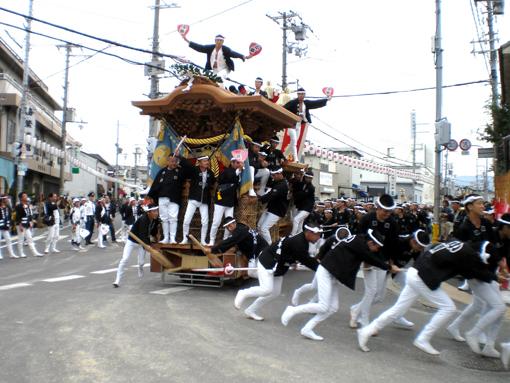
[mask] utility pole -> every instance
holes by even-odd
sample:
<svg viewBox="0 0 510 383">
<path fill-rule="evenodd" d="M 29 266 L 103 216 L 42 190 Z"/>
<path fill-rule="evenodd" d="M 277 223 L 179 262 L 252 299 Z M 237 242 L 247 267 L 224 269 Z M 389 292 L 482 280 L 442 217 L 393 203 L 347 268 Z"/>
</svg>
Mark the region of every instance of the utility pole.
<svg viewBox="0 0 510 383">
<path fill-rule="evenodd" d="M 494 14 L 493 1 L 489 0 L 487 2 L 487 20 L 489 35 L 489 51 L 490 73 L 490 78 L 492 97 L 492 105 L 494 106 L 498 105 L 499 100 L 498 79 L 497 53 L 495 45 L 496 39 L 494 28 Z"/>
<path fill-rule="evenodd" d="M 416 128 L 416 114 L 415 110 L 411 110 L 411 124 L 412 146 L 412 161 L 413 177 L 414 175 L 412 182 L 412 201 L 410 202 L 416 201 L 415 195 L 416 179 L 416 133 L 417 135 Z"/>
<path fill-rule="evenodd" d="M 165 64 L 164 60 L 160 60 L 159 49 L 159 17 L 160 9 L 175 8 L 180 8 L 176 3 L 160 5 L 160 0 L 155 0 L 155 3 L 153 7 L 154 13 L 153 35 L 152 40 L 152 57 L 151 66 L 149 70 L 150 76 L 150 88 L 149 99 L 155 99 L 159 97 L 159 75 L 161 72 L 154 67 L 159 67 L 164 68 Z M 151 117 L 150 118 L 149 137 L 153 137 L 157 136 L 158 130 L 158 122 L 155 118 Z"/>
<path fill-rule="evenodd" d="M 437 238 L 439 234 L 440 201 L 441 177 L 441 164 L 442 146 L 439 142 L 442 116 L 442 88 L 443 52 L 441 44 L 441 0 L 435 0 L 436 26 L 436 33 L 434 37 L 434 51 L 435 59 L 436 81 L 436 110 L 435 127 L 436 131 L 435 138 L 435 160 L 434 183 L 434 204 L 433 209 L 434 217 L 433 240 Z"/>
<path fill-rule="evenodd" d="M 117 128 L 116 145 L 115 143 L 116 151 L 116 158 L 115 169 L 115 173 L 114 177 L 118 179 L 119 173 L 119 168 L 118 159 L 119 155 L 122 151 L 122 150 L 119 146 L 119 121 L 117 121 Z M 114 196 L 117 201 L 119 197 L 118 192 L 118 182 L 114 182 Z"/>
<path fill-rule="evenodd" d="M 66 153 L 66 128 L 68 109 L 68 93 L 69 83 L 68 79 L 69 73 L 69 67 L 70 55 L 73 45 L 69 43 L 58 47 L 64 47 L 66 51 L 65 67 L 64 82 L 64 87 L 63 108 L 61 130 L 61 149 L 63 153 Z M 61 157 L 60 171 L 60 175 L 59 194 L 62 195 L 64 194 L 65 184 L 65 164 L 66 166 L 65 156 Z"/>
<path fill-rule="evenodd" d="M 14 151 L 17 171 L 17 194 L 23 191 L 23 178 L 25 174 L 24 170 L 22 170 L 23 164 L 22 162 L 26 119 L 26 115 L 25 111 L 27 104 L 29 93 L 29 74 L 30 70 L 29 63 L 30 41 L 31 31 L 31 24 L 33 12 L 33 0 L 29 0 L 29 7 L 28 16 L 26 20 L 25 55 L 24 60 L 24 64 L 22 86 L 23 87 L 22 96 L 19 109 L 18 110 L 19 115 L 18 120 L 19 122 L 16 131 L 16 142 L 12 144 L 15 148 L 19 143 L 21 152 L 19 157 Z"/>
<path fill-rule="evenodd" d="M 287 53 L 293 53 L 299 57 L 304 54 L 306 54 L 306 48 L 300 47 L 298 42 L 306 40 L 306 30 L 309 30 L 313 32 L 309 25 L 304 24 L 300 15 L 293 11 L 287 12 L 279 12 L 279 16 L 275 16 L 265 15 L 279 25 L 282 30 L 282 91 L 285 91 L 288 85 L 287 78 Z M 294 34 L 296 42 L 288 43 L 287 30 L 291 30 Z M 300 24 L 295 21 L 299 18 Z"/>
<path fill-rule="evenodd" d="M 137 148 L 136 146 L 134 154 L 135 158 L 134 171 L 134 183 L 136 186 L 138 179 L 138 156 L 142 155 L 141 154 L 141 150 L 138 146 Z"/>
</svg>

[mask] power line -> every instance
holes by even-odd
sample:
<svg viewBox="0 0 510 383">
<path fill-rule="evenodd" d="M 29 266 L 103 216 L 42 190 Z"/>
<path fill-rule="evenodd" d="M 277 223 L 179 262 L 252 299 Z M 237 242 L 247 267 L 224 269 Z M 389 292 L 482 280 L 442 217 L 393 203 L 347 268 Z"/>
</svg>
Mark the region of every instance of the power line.
<svg viewBox="0 0 510 383">
<path fill-rule="evenodd" d="M 188 25 L 195 25 L 215 17 L 219 16 L 232 10 L 254 1 L 255 0 L 248 0 L 231 7 L 219 12 L 206 17 L 202 19 L 196 21 Z M 164 34 L 162 35 L 169 35 L 176 32 L 176 29 L 171 31 Z"/>
<path fill-rule="evenodd" d="M 381 160 L 386 162 L 391 163 L 397 166 L 407 166 L 400 163 L 396 162 L 386 157 L 386 158 L 370 154 L 364 150 L 358 148 L 353 145 L 341 140 L 337 137 L 334 136 L 312 124 L 309 124 L 309 126 L 330 138 L 343 144 L 347 146 L 348 147 L 352 148 L 359 152 L 370 155 L 370 156 Z"/>
<path fill-rule="evenodd" d="M 470 0 L 470 6 L 473 19 L 475 26 L 476 33 L 479 45 L 480 45 L 481 53 L 483 57 L 488 74 L 490 74 L 490 71 L 487 58 L 486 51 L 483 46 L 483 36 L 480 32 L 479 27 L 481 28 L 481 24 L 478 12 L 478 8 L 476 8 L 476 16 L 475 14 L 475 10 L 476 4 L 474 7 L 474 0 Z"/>
<path fill-rule="evenodd" d="M 331 98 L 346 98 L 367 96 L 386 95 L 402 93 L 409 93 L 423 91 L 434 90 L 436 89 L 435 85 L 430 87 L 414 88 L 415 89 L 397 90 L 376 92 L 362 93 L 353 94 L 335 95 Z M 489 83 L 489 80 L 480 80 L 476 81 L 473 81 L 458 83 L 447 85 L 443 85 L 442 88 L 447 88 L 458 87 L 477 84 L 482 84 Z M 324 96 L 307 96 L 307 98 L 324 98 Z"/>
<path fill-rule="evenodd" d="M 162 70 L 169 73 L 174 77 L 179 78 L 177 74 L 169 69 L 157 67 L 150 64 L 144 63 L 134 60 L 112 53 L 106 52 L 104 48 L 100 50 L 86 46 L 82 44 L 71 42 L 67 40 L 51 36 L 38 32 L 30 31 L 30 33 L 36 35 L 47 38 L 52 40 L 75 45 L 76 47 L 85 49 L 108 56 L 116 58 L 133 65 L 145 65 L 151 67 Z M 20 30 L 25 30 L 24 28 L 0 21 L 0 25 L 2 25 Z"/>
<path fill-rule="evenodd" d="M 0 11 L 2 11 L 13 14 L 20 17 L 34 21 L 59 29 L 88 38 L 124 48 L 144 53 L 155 54 L 162 57 L 166 57 L 178 60 L 181 58 L 179 56 L 157 52 L 141 48 L 134 47 L 126 44 L 103 38 L 99 37 L 86 33 L 75 30 L 61 25 L 56 24 L 24 14 L 2 7 L 0 7 Z"/>
<path fill-rule="evenodd" d="M 369 149 L 374 152 L 384 156 L 386 156 L 386 153 L 380 152 L 380 151 L 365 144 L 351 137 L 343 132 L 339 132 L 331 125 L 325 122 L 319 118 L 314 114 L 312 114 L 313 118 L 319 121 L 326 126 L 339 133 L 351 140 Z M 396 157 L 392 157 L 393 159 L 412 165 L 412 162 L 402 159 Z M 364 151 L 364 153 L 373 156 L 377 156 L 367 151 Z M 402 164 L 400 164 L 404 166 L 406 165 Z"/>
</svg>

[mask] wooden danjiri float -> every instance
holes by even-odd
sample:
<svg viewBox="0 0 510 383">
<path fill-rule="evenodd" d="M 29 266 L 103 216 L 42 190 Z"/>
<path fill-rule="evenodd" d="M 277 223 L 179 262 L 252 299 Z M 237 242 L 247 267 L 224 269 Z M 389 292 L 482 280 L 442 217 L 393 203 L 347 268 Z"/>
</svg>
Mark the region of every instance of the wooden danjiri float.
<svg viewBox="0 0 510 383">
<path fill-rule="evenodd" d="M 201 76 L 193 76 L 191 80 L 186 79 L 170 93 L 162 98 L 145 101 L 137 101 L 132 104 L 141 109 L 141 114 L 151 116 L 159 121 L 160 129 L 157 145 L 154 149 L 150 172 L 151 179 L 156 176 L 158 170 L 166 165 L 168 155 L 173 153 L 179 142 L 184 138 L 184 143 L 180 148 L 180 153 L 192 163 L 199 157 L 206 155 L 210 157 L 211 169 L 217 178 L 220 171 L 229 164 L 232 150 L 244 148 L 252 139 L 258 142 L 268 141 L 271 137 L 296 124 L 299 120 L 297 116 L 262 96 L 240 96 L 225 89 L 208 78 Z M 150 271 L 161 273 L 163 281 L 175 284 L 189 284 L 201 286 L 222 286 L 226 280 L 243 281 L 246 277 L 246 271 L 235 271 L 231 273 L 212 271 L 193 271 L 193 269 L 216 269 L 230 264 L 233 268 L 244 268 L 249 263 L 246 257 L 233 248 L 222 254 L 211 254 L 209 247 L 203 246 L 194 238 L 199 237 L 201 224 L 197 213 L 191 223 L 190 232 L 190 244 L 170 244 L 152 243 L 148 250 L 151 254 Z M 248 182 L 241 182 L 237 205 L 234 210 L 236 220 L 254 228 L 263 209 L 257 198 L 248 196 L 248 190 L 252 186 L 248 176 Z M 177 242 L 182 241 L 182 223 L 187 204 L 189 184 L 185 183 L 182 193 L 182 202 L 179 213 L 177 236 Z M 290 231 L 290 223 L 283 220 L 272 232 L 273 238 Z M 298 163 L 291 163 L 284 166 L 286 172 L 298 171 L 305 166 Z M 250 173 L 246 162 L 241 178 L 246 180 L 245 175 Z M 220 226 L 216 240 L 223 238 L 223 230 Z M 213 205 L 209 210 L 210 218 L 208 222 L 212 222 Z"/>
</svg>

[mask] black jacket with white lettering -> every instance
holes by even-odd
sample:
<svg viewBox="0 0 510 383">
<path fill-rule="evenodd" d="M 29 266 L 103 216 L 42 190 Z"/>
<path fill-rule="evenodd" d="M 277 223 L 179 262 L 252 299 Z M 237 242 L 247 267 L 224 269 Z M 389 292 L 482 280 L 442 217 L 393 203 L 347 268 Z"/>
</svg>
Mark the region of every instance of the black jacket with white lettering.
<svg viewBox="0 0 510 383">
<path fill-rule="evenodd" d="M 272 182 L 272 189 L 268 192 L 259 198 L 261 203 L 267 203 L 267 211 L 280 217 L 284 217 L 287 211 L 289 203 L 288 196 L 289 191 L 287 181 L 284 179 L 276 181 Z"/>
<path fill-rule="evenodd" d="M 0 230 L 10 230 L 11 223 L 12 209 L 8 206 L 3 206 L 5 207 L 0 207 Z"/>
<path fill-rule="evenodd" d="M 350 237 L 342 241 L 332 248 L 326 253 L 321 261 L 321 265 L 339 281 L 350 289 L 355 290 L 356 276 L 360 268 L 361 263 L 364 262 L 384 270 L 388 270 L 389 266 L 378 253 L 374 253 L 369 250 L 367 243 L 367 236 L 363 234 L 359 234 Z"/>
<path fill-rule="evenodd" d="M 308 251 L 309 247 L 309 242 L 306 240 L 304 232 L 292 237 L 285 237 L 275 242 L 261 252 L 259 256 L 259 262 L 267 269 L 275 269 L 274 276 L 284 276 L 288 270 L 290 265 L 298 261 L 315 272 L 319 264 L 315 258 L 311 258 Z"/>
<path fill-rule="evenodd" d="M 377 220 L 376 211 L 363 215 L 360 221 L 360 228 L 359 233 L 367 234 L 369 228 L 377 231 L 384 236 L 384 246 L 381 251 L 381 255 L 387 260 L 392 259 L 397 250 L 398 238 L 398 229 L 397 224 L 394 218 L 390 216 L 389 218 L 382 222 Z"/>
<path fill-rule="evenodd" d="M 459 275 L 467 279 L 475 278 L 488 283 L 497 279 L 496 275 L 489 270 L 488 265 L 484 264 L 481 260 L 478 253 L 467 244 L 456 240 L 434 245 L 417 259 L 413 267 L 418 270 L 418 274 L 423 281 L 431 290 L 435 290 L 439 288 L 442 282 Z"/>
<path fill-rule="evenodd" d="M 145 213 L 139 217 L 133 225 L 130 231 L 134 234 L 146 244 L 150 245 L 151 241 L 150 240 L 150 236 L 156 236 L 158 232 L 161 221 L 159 218 L 152 220 L 148 217 L 147 213 Z M 128 239 L 135 243 L 137 243 L 130 235 Z"/>
<path fill-rule="evenodd" d="M 295 180 L 292 184 L 292 193 L 295 206 L 297 210 L 311 212 L 313 209 L 315 201 L 315 189 L 314 184 L 303 181 L 299 181 Z"/>
<path fill-rule="evenodd" d="M 223 206 L 230 207 L 234 207 L 237 201 L 237 191 L 239 187 L 240 181 L 240 174 L 238 175 L 235 168 L 230 167 L 225 169 L 219 174 L 217 190 L 214 199 L 214 203 Z"/>
<path fill-rule="evenodd" d="M 189 199 L 197 201 L 201 203 L 209 205 L 211 201 L 211 195 L 213 187 L 216 181 L 214 174 L 210 169 L 206 169 L 206 179 L 204 184 L 202 174 L 199 167 L 195 166 L 190 169 L 189 172 L 190 185 L 189 194 Z"/>
<path fill-rule="evenodd" d="M 222 253 L 235 246 L 237 246 L 240 252 L 247 257 L 250 258 L 256 257 L 260 252 L 268 246 L 267 241 L 255 231 L 242 223 L 236 223 L 236 229 L 230 234 L 232 235 L 211 248 L 212 253 Z"/>
<path fill-rule="evenodd" d="M 189 176 L 189 170 L 191 166 L 186 159 L 180 157 L 180 163 L 178 167 L 174 169 L 170 169 L 167 167 L 162 168 L 157 174 L 147 195 L 152 198 L 156 204 L 158 203 L 158 199 L 162 197 L 166 197 L 170 199 L 170 202 L 176 203 L 180 205 L 184 180 L 185 181 Z"/>
</svg>

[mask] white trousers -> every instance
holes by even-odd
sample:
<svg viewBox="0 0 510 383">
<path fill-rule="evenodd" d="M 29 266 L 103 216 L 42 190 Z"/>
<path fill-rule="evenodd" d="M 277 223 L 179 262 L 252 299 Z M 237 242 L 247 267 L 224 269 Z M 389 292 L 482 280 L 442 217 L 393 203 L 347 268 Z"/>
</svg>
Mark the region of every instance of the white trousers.
<svg viewBox="0 0 510 383">
<path fill-rule="evenodd" d="M 305 219 L 309 216 L 310 212 L 307 211 L 299 210 L 293 219 L 293 225 L 292 229 L 291 236 L 297 235 L 303 231 L 303 223 Z"/>
<path fill-rule="evenodd" d="M 188 200 L 188 204 L 186 210 L 183 223 L 183 239 L 187 239 L 189 233 L 191 221 L 197 208 L 199 209 L 201 220 L 201 242 L 204 243 L 206 242 L 209 218 L 209 214 L 208 205 L 192 199 Z"/>
<path fill-rule="evenodd" d="M 423 282 L 415 268 L 411 267 L 407 272 L 406 285 L 402 291 L 396 303 L 390 308 L 384 312 L 369 325 L 369 334 L 381 330 L 391 322 L 403 316 L 410 308 L 415 301 L 421 296 L 435 305 L 438 309 L 427 324 L 422 330 L 418 336 L 418 338 L 429 341 L 436 332 L 447 323 L 456 310 L 455 304 L 445 291 L 440 288 L 432 290 Z"/>
<path fill-rule="evenodd" d="M 351 307 L 351 312 L 355 320 L 357 320 L 364 326 L 368 325 L 370 321 L 370 314 L 371 308 L 376 296 L 378 289 L 378 275 L 377 271 L 375 267 L 372 267 L 363 269 L 364 281 L 364 294 L 362 300 L 358 303 L 352 306 Z"/>
<path fill-rule="evenodd" d="M 257 193 L 260 197 L 261 196 L 265 194 L 265 189 L 270 176 L 270 171 L 266 168 L 259 168 L 255 174 L 255 168 L 251 166 L 250 167 L 250 176 L 253 184 L 256 180 L 260 180 L 259 188 Z"/>
<path fill-rule="evenodd" d="M 500 291 L 498 283 L 494 281 L 488 283 L 475 279 L 469 279 L 468 283 L 473 295 L 473 300 L 453 322 L 452 326 L 459 328 L 466 321 L 472 318 L 478 313 L 480 314 L 479 319 L 471 331 L 473 335 L 477 336 L 486 331 L 488 345 L 494 345 L 498 335 L 506 310 L 506 306 Z"/>
<path fill-rule="evenodd" d="M 29 247 L 33 254 L 34 255 L 38 254 L 38 252 L 36 248 L 35 247 L 34 242 L 32 236 L 32 231 L 28 228 L 23 227 L 19 224 L 17 228 L 18 236 L 18 241 L 17 245 L 18 249 L 18 252 L 20 256 L 24 255 L 23 249 L 23 245 L 25 241 L 26 241 Z"/>
<path fill-rule="evenodd" d="M 55 224 L 49 227 L 48 226 L 48 231 L 46 241 L 46 247 L 45 251 L 47 252 L 51 250 L 52 251 L 56 249 L 56 245 L 59 238 L 59 234 L 60 228 L 59 220 L 55 220 Z"/>
<path fill-rule="evenodd" d="M 5 239 L 6 245 L 7 248 L 10 256 L 14 257 L 15 255 L 13 250 L 10 232 L 9 230 L 0 230 L 0 240 L 1 238 Z M 0 250 L 0 257 L 1 255 L 1 248 Z"/>
<path fill-rule="evenodd" d="M 115 283 L 119 285 L 125 273 L 125 270 L 128 264 L 130 256 L 135 249 L 138 253 L 138 265 L 143 267 L 145 260 L 145 252 L 144 248 L 140 245 L 130 240 L 127 240 L 123 250 L 123 254 L 118 266 L 116 279 Z"/>
<path fill-rule="evenodd" d="M 304 325 L 303 330 L 312 330 L 319 323 L 323 321 L 338 311 L 339 305 L 339 295 L 340 287 L 339 283 L 333 275 L 329 273 L 329 271 L 320 265 L 319 266 L 316 273 L 316 277 L 318 292 L 318 302 L 312 302 L 295 307 L 295 313 L 307 313 L 316 314 Z"/>
<path fill-rule="evenodd" d="M 81 236 L 80 235 L 80 225 L 78 224 L 77 223 L 74 227 L 74 232 L 72 228 L 72 240 L 78 245 L 80 245 L 82 240 Z"/>
<path fill-rule="evenodd" d="M 179 204 L 171 202 L 169 198 L 165 197 L 160 197 L 158 200 L 159 212 L 162 223 L 163 233 L 165 241 L 175 242 L 175 239 L 177 231 L 179 208 Z"/>
<path fill-rule="evenodd" d="M 213 243 L 216 241 L 216 235 L 219 227 L 221 223 L 223 217 L 234 217 L 234 208 L 220 205 L 214 203 L 214 210 L 213 219 L 210 232 L 210 242 Z M 228 230 L 225 229 L 223 238 L 228 238 Z"/>
<path fill-rule="evenodd" d="M 295 128 L 290 128 L 287 130 L 290 140 L 290 151 L 293 158 L 293 161 L 298 162 L 297 144 L 297 140 L 299 136 L 301 128 L 301 122 L 297 122 L 299 123 L 296 123 Z"/>
<path fill-rule="evenodd" d="M 245 298 L 258 297 L 247 309 L 247 311 L 255 312 L 266 304 L 280 296 L 283 282 L 283 276 L 274 277 L 273 270 L 267 270 L 261 263 L 257 261 L 257 269 L 259 285 L 243 290 Z"/>
<path fill-rule="evenodd" d="M 260 235 L 270 244 L 272 243 L 270 232 L 269 230 L 277 223 L 280 218 L 280 217 L 272 213 L 266 211 L 266 212 L 263 213 L 259 219 L 257 226 Z"/>
<path fill-rule="evenodd" d="M 317 291 L 318 287 L 317 277 L 317 273 L 315 273 L 312 282 L 310 283 L 305 284 L 296 289 L 293 294 L 293 298 L 294 298 L 299 301 L 300 297 L 304 294 L 307 294 L 314 291 Z M 314 297 L 310 299 L 310 302 L 316 302 L 317 300 L 317 295 L 316 293 Z"/>
</svg>

